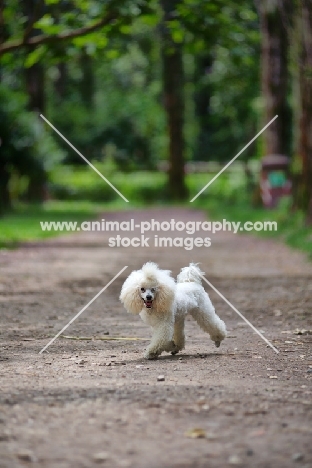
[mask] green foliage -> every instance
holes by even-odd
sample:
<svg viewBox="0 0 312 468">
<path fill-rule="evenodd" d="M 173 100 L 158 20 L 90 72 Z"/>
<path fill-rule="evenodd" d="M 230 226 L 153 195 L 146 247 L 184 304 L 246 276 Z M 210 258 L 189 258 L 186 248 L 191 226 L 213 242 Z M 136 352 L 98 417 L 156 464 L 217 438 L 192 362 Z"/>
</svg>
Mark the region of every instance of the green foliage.
<svg viewBox="0 0 312 468">
<path fill-rule="evenodd" d="M 22 172 L 26 173 L 30 170 L 29 165 L 40 165 L 46 169 L 62 159 L 63 154 L 58 149 L 53 140 L 47 135 L 45 135 L 42 123 L 34 113 L 25 110 L 25 104 L 26 100 L 24 94 L 11 91 L 6 87 L 0 84 L 0 99 L 1 105 L 0 109 L 1 129 L 1 150 L 2 160 L 13 166 L 20 167 Z M 46 157 L 50 151 L 49 158 Z"/>
<path fill-rule="evenodd" d="M 51 173 L 51 180 L 50 191 L 53 197 L 60 200 L 90 200 L 96 202 L 108 203 L 119 199 L 119 195 L 89 167 L 65 166 L 60 166 Z M 134 172 L 129 175 L 116 171 L 116 167 L 114 163 L 95 163 L 96 168 L 128 199 L 133 203 L 155 203 L 165 201 L 166 197 L 165 189 L 166 185 L 166 175 L 163 173 L 147 172 L 147 171 Z"/>
<path fill-rule="evenodd" d="M 196 107 L 200 126 L 199 136 L 195 153 L 195 160 L 214 160 L 223 161 L 230 160 L 257 132 L 258 122 L 262 120 L 259 105 L 260 84 L 259 79 L 260 36 L 257 16 L 252 3 L 248 1 L 241 3 L 229 2 L 227 6 L 222 8 L 212 18 L 219 23 L 221 30 L 216 38 L 210 38 L 213 47 L 207 50 L 207 47 L 199 48 L 196 53 L 196 72 L 197 84 L 195 90 Z M 241 155 L 243 159 L 248 159 L 256 153 L 257 143 Z M 204 46 L 205 42 L 200 41 L 200 45 Z"/>
<path fill-rule="evenodd" d="M 115 147 L 113 157 L 120 170 L 151 169 L 159 158 L 164 158 L 166 141 L 165 130 L 165 116 L 158 99 L 161 88 L 159 70 L 151 66 L 150 61 L 155 62 L 158 58 L 153 39 L 147 37 L 147 31 L 140 30 L 139 43 L 133 42 L 127 44 L 121 40 L 114 39 L 114 46 L 120 50 L 125 47 L 123 55 L 111 58 L 103 54 L 92 61 L 90 72 L 93 82 L 88 81 L 84 85 L 84 72 L 79 55 L 69 64 L 65 64 L 65 77 L 62 82 L 65 90 L 60 96 L 55 88 L 59 72 L 57 67 L 51 67 L 49 72 L 48 105 L 48 113 L 55 126 L 89 159 L 100 160 L 109 156 L 111 145 Z M 67 162 L 80 164 L 81 160 L 73 152 L 68 152 Z M 153 58 L 146 57 L 141 48 L 141 43 L 143 48 L 148 48 Z M 81 97 L 83 92 L 89 96 L 90 104 L 85 104 Z M 66 145 L 62 143 L 64 150 L 68 150 Z M 139 27 L 135 23 L 134 30 Z M 66 92 L 66 100 L 62 99 Z"/>
<path fill-rule="evenodd" d="M 0 117 L 1 125 L 0 132 L 1 150 L 0 171 L 4 174 L 15 175 L 15 191 L 11 194 L 17 196 L 20 191 L 17 180 L 18 177 L 25 176 L 28 180 L 34 176 L 41 178 L 44 183 L 46 173 L 52 169 L 55 164 L 60 163 L 64 156 L 64 154 L 59 148 L 52 137 L 45 132 L 43 124 L 36 114 L 25 110 L 26 97 L 22 93 L 14 92 L 0 84 Z M 25 179 L 21 179 L 21 188 L 25 187 Z"/>
<path fill-rule="evenodd" d="M 258 51 L 259 37 L 255 39 L 246 35 L 239 39 L 241 43 L 231 50 L 221 46 L 216 48 L 216 55 L 210 75 L 207 80 L 211 90 L 210 111 L 211 146 L 213 150 L 214 157 L 219 160 L 230 159 L 257 133 L 257 123 L 260 116 L 259 108 L 257 107 L 259 91 L 259 74 L 257 65 L 259 55 Z M 255 147 L 252 147 L 241 156 L 244 160 L 255 154 Z M 247 42 L 253 40 L 253 43 Z"/>
<path fill-rule="evenodd" d="M 105 157 L 107 144 L 115 144 L 115 157 L 120 169 L 151 168 L 158 160 L 167 158 L 167 141 L 165 116 L 161 99 L 161 83 L 159 27 L 162 15 L 160 5 L 156 0 L 110 0 L 106 2 L 79 0 L 73 0 L 69 6 L 50 0 L 45 2 L 45 8 L 36 12 L 38 18 L 34 26 L 39 33 L 50 37 L 92 24 L 107 15 L 117 13 L 117 19 L 100 29 L 66 42 L 42 45 L 35 49 L 27 51 L 23 65 L 29 67 L 38 61 L 45 64 L 47 71 L 47 87 L 48 115 L 57 127 L 89 158 L 101 159 Z M 188 159 L 207 160 L 228 160 L 256 129 L 259 111 L 257 106 L 259 91 L 258 72 L 259 38 L 257 18 L 252 1 L 246 0 L 238 4 L 233 0 L 225 3 L 221 0 L 202 2 L 198 0 L 181 0 L 177 5 L 175 17 L 168 25 L 175 41 L 183 44 L 187 71 L 185 130 Z M 29 19 L 14 0 L 5 9 L 4 14 L 8 21 L 7 36 L 12 40 L 20 38 Z M 87 84 L 89 90 L 82 91 L 83 75 L 83 55 L 92 59 L 92 73 L 95 82 Z M 194 95 L 200 102 L 206 94 L 208 102 L 200 117 L 192 103 Z M 66 76 L 63 80 L 64 93 L 58 93 L 59 65 L 65 61 Z M 210 57 L 211 63 L 209 68 L 198 69 L 198 63 L 207 52 Z M 81 161 L 60 141 L 64 150 L 68 153 L 67 162 Z M 89 92 L 93 107 L 86 107 L 81 94 Z M 14 64 L 8 63 L 7 71 Z"/>
<path fill-rule="evenodd" d="M 167 159 L 168 145 L 167 126 L 162 97 L 162 76 L 160 51 L 161 7 L 157 0 L 109 0 L 105 2 L 81 0 L 72 0 L 71 4 L 46 0 L 44 9 L 36 11 L 35 33 L 52 38 L 95 23 L 109 14 L 117 17 L 100 29 L 67 41 L 46 43 L 34 49 L 23 49 L 15 55 L 4 56 L 3 81 L 20 90 L 24 85 L 17 71 L 40 62 L 45 68 L 46 116 L 90 161 L 114 165 L 114 171 L 129 172 L 139 169 L 146 170 L 156 167 L 157 161 Z M 185 88 L 185 125 L 186 155 L 188 159 L 225 161 L 230 159 L 255 133 L 259 116 L 258 99 L 259 92 L 258 65 L 260 39 L 257 19 L 252 0 L 245 0 L 241 2 L 217 0 L 206 2 L 195 0 L 181 0 L 168 26 L 175 41 L 183 45 L 187 82 Z M 52 175 L 51 184 L 52 195 L 64 199 L 112 200 L 114 193 L 100 180 L 94 181 L 94 185 L 82 180 L 78 188 L 76 183 L 62 183 L 62 176 L 56 179 Z M 33 17 L 26 14 L 18 1 L 14 0 L 3 9 L 7 20 L 6 41 L 19 40 Z M 84 161 L 59 138 L 54 136 L 66 157 L 66 164 L 83 165 Z M 159 196 L 152 181 L 147 178 L 142 194 L 152 199 Z M 42 153 L 58 154 L 57 148 L 46 149 L 40 143 Z M 37 155 L 35 160 L 46 165 L 46 157 Z M 248 157 L 255 152 L 254 148 L 241 157 Z M 119 175 L 125 184 L 132 179 Z M 48 139 L 45 133 L 45 144 L 49 146 Z M 20 149 L 27 155 L 27 147 Z M 79 168 L 73 176 L 78 178 Z"/>
<path fill-rule="evenodd" d="M 99 49 L 107 44 L 106 36 L 115 37 L 113 36 L 127 35 L 130 31 L 132 21 L 141 15 L 150 15 L 153 11 L 153 2 L 149 0 L 108 0 L 104 2 L 96 0 L 72 0 L 68 2 L 58 2 L 51 0 L 22 4 L 16 0 L 12 0 L 5 5 L 3 13 L 5 27 L 3 36 L 5 40 L 3 45 L 5 53 L 10 53 L 10 46 L 18 44 L 18 49 L 24 49 L 26 41 L 35 36 L 40 35 L 39 45 L 49 43 L 49 47 L 45 48 L 44 60 L 49 60 L 53 57 L 63 58 L 72 55 L 74 47 L 87 48 L 90 53 L 94 53 Z M 27 52 L 31 56 L 27 62 L 27 66 L 35 62 L 39 57 L 32 46 Z M 70 36 L 73 32 L 78 34 L 74 37 Z M 69 34 L 71 41 L 67 40 Z M 96 27 L 99 23 L 101 27 Z"/>
</svg>

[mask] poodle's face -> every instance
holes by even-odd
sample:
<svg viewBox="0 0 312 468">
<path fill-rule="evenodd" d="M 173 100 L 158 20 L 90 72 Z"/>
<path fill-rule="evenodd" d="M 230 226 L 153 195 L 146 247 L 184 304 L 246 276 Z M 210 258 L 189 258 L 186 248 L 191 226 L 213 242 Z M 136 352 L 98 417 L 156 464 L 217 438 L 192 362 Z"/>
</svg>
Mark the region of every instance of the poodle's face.
<svg viewBox="0 0 312 468">
<path fill-rule="evenodd" d="M 140 289 L 140 295 L 143 301 L 146 308 L 151 309 L 156 295 L 157 288 L 155 287 L 148 288 L 142 287 Z"/>
<path fill-rule="evenodd" d="M 142 270 L 133 271 L 126 280 L 122 287 L 120 299 L 129 313 L 138 314 L 143 310 L 149 309 L 151 313 L 159 314 L 161 313 L 166 314 L 171 310 L 174 299 L 176 285 L 174 279 L 170 276 L 170 272 L 166 270 L 162 270 L 158 269 L 157 265 L 151 262 L 149 262 L 142 266 Z"/>
</svg>

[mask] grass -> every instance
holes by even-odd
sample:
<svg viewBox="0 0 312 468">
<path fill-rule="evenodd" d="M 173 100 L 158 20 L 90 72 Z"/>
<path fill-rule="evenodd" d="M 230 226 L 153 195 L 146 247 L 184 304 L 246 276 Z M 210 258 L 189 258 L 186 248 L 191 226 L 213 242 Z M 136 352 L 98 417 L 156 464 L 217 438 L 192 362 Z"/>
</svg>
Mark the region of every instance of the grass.
<svg viewBox="0 0 312 468">
<path fill-rule="evenodd" d="M 130 203 L 124 202 L 92 169 L 83 166 L 78 168 L 66 167 L 60 167 L 52 173 L 51 182 L 51 193 L 58 197 L 58 201 L 49 201 L 41 205 L 33 205 L 17 204 L 13 211 L 0 218 L 0 247 L 14 247 L 21 242 L 38 240 L 58 235 L 65 234 L 61 232 L 41 231 L 40 221 L 81 221 L 96 218 L 102 211 L 123 210 L 153 205 L 168 205 L 166 189 L 166 175 L 162 173 L 142 171 L 126 174 L 118 172 L 113 168 L 97 165 L 98 169 L 120 190 Z M 190 205 L 194 208 L 204 209 L 212 220 L 225 220 L 238 222 L 277 221 L 278 225 L 277 232 L 253 232 L 254 235 L 280 238 L 292 247 L 306 251 L 312 260 L 312 227 L 304 227 L 304 218 L 302 213 L 292 213 L 285 199 L 279 208 L 272 210 L 268 210 L 261 208 L 254 208 L 251 203 L 250 196 L 246 189 L 243 170 L 236 170 L 223 174 Z M 190 195 L 190 199 L 204 187 L 214 174 L 188 174 L 187 179 Z M 186 206 L 191 207 L 187 201 Z"/>
<path fill-rule="evenodd" d="M 104 211 L 104 206 L 102 205 L 89 202 L 57 201 L 49 201 L 41 205 L 34 205 L 18 204 L 13 211 L 0 218 L 0 247 L 12 248 L 21 242 L 38 240 L 63 234 L 60 232 L 41 231 L 40 221 L 81 221 L 96 217 L 102 211 Z"/>
</svg>

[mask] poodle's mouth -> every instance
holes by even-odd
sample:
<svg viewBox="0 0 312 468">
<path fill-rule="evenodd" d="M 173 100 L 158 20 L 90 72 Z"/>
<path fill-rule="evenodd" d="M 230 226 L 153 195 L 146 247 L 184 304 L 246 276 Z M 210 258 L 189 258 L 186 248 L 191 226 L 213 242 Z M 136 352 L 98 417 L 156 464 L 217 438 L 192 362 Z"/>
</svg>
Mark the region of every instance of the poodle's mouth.
<svg viewBox="0 0 312 468">
<path fill-rule="evenodd" d="M 148 308 L 152 308 L 152 306 L 153 300 L 144 300 L 145 307 Z"/>
</svg>

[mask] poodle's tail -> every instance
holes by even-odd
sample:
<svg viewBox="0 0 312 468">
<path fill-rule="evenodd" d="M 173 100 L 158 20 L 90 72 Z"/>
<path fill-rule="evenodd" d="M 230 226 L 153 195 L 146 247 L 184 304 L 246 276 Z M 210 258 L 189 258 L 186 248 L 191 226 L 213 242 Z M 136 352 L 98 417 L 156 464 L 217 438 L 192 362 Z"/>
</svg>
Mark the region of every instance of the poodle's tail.
<svg viewBox="0 0 312 468">
<path fill-rule="evenodd" d="M 197 264 L 191 263 L 189 263 L 191 264 L 187 267 L 182 268 L 180 273 L 177 277 L 177 283 L 191 282 L 195 282 L 201 284 L 202 275 L 206 274 L 205 273 L 201 271 Z"/>
</svg>

